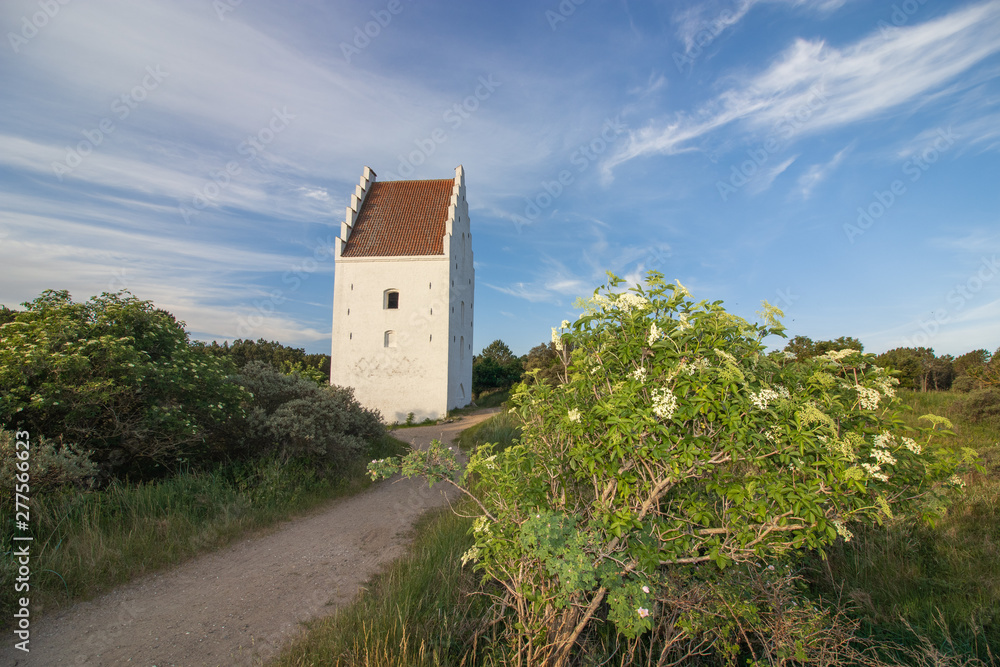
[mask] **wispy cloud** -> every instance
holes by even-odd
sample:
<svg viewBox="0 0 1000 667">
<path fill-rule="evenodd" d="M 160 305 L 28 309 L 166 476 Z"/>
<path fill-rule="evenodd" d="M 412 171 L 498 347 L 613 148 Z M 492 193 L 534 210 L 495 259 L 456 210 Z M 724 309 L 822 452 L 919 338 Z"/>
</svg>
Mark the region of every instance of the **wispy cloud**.
<svg viewBox="0 0 1000 667">
<path fill-rule="evenodd" d="M 765 71 L 728 90 L 690 113 L 680 112 L 673 119 L 652 123 L 630 134 L 629 142 L 603 165 L 608 174 L 618 165 L 644 155 L 670 155 L 699 149 L 696 140 L 727 125 L 740 122 L 750 131 L 771 130 L 804 107 L 813 109 L 809 122 L 792 127 L 792 135 L 817 132 L 879 117 L 905 103 L 915 102 L 1000 49 L 1000 2 L 992 1 L 960 10 L 935 20 L 883 34 L 876 30 L 856 43 L 839 50 L 821 41 L 798 39 Z M 816 94 L 829 101 L 815 109 Z"/>
<path fill-rule="evenodd" d="M 770 188 L 776 178 L 783 173 L 794 163 L 798 156 L 797 155 L 788 158 L 782 162 L 770 168 L 762 169 L 759 175 L 748 184 L 747 189 L 751 194 L 758 194 Z"/>
<path fill-rule="evenodd" d="M 844 159 L 854 148 L 855 142 L 853 142 L 836 153 L 831 160 L 823 164 L 815 164 L 810 166 L 798 179 L 799 191 L 800 196 L 804 199 L 808 199 L 811 195 L 813 190 L 822 182 L 842 163 Z"/>
<path fill-rule="evenodd" d="M 707 42 L 711 42 L 725 31 L 740 23 L 756 4 L 776 4 L 785 5 L 795 8 L 801 8 L 820 13 L 829 13 L 843 6 L 847 0 L 737 0 L 733 2 L 698 2 L 676 12 L 674 16 L 675 29 L 679 38 L 684 42 L 685 50 L 689 54 Z"/>
</svg>

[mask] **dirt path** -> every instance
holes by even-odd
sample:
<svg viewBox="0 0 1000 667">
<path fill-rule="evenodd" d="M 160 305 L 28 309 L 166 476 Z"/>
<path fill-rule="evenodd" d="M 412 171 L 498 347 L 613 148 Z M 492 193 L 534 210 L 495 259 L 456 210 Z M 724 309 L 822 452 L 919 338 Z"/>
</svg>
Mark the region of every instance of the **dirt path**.
<svg viewBox="0 0 1000 667">
<path fill-rule="evenodd" d="M 355 497 L 335 501 L 327 508 L 279 526 L 276 531 L 194 559 L 168 571 L 133 582 L 92 601 L 80 603 L 32 623 L 29 655 L 13 648 L 9 637 L 0 648 L 0 664 L 25 666 L 74 665 L 212 666 L 255 665 L 276 655 L 283 644 L 298 632 L 303 621 L 326 615 L 354 598 L 362 584 L 389 562 L 403 554 L 412 536 L 411 528 L 421 513 L 448 502 L 441 486 L 429 489 L 425 481 L 414 479 L 378 483 Z M 425 447 L 435 437 L 449 443 L 461 431 L 487 418 L 494 410 L 468 415 L 454 423 L 406 429 L 393 433 L 401 440 Z"/>
</svg>

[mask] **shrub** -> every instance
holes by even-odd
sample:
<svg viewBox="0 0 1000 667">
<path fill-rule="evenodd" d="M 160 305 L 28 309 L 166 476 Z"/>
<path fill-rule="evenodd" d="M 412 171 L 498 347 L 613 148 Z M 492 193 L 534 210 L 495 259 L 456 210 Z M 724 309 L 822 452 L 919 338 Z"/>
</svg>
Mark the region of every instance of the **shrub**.
<svg viewBox="0 0 1000 667">
<path fill-rule="evenodd" d="M 354 398 L 352 389 L 334 386 L 320 387 L 310 380 L 294 375 L 285 375 L 275 368 L 263 362 L 250 362 L 235 379 L 253 395 L 247 407 L 243 431 L 246 451 L 253 456 L 275 455 L 286 461 L 295 458 L 306 457 L 318 467 L 339 468 L 351 459 L 361 456 L 369 443 L 381 437 L 385 432 L 379 413 L 362 407 Z"/>
<path fill-rule="evenodd" d="M 19 467 L 18 463 L 27 460 L 31 495 L 50 492 L 63 487 L 72 486 L 80 488 L 88 488 L 93 485 L 97 472 L 97 467 L 88 457 L 70 445 L 64 445 L 44 437 L 32 437 L 27 441 L 29 448 L 17 448 L 16 432 L 0 429 L 0 505 L 13 501 L 15 484 L 18 472 L 24 472 L 23 465 Z M 18 456 L 18 451 L 28 451 L 27 459 Z"/>
<path fill-rule="evenodd" d="M 507 590 L 502 602 L 516 622 L 510 625 L 509 648 L 525 664 L 565 665 L 583 632 L 598 618 L 607 619 L 631 652 L 648 645 L 660 662 L 715 644 L 715 656 L 729 661 L 754 647 L 747 628 L 763 638 L 780 616 L 765 599 L 745 600 L 746 607 L 712 617 L 696 606 L 678 611 L 676 601 L 713 582 L 720 571 L 749 572 L 805 550 L 820 550 L 839 539 L 850 539 L 852 523 L 873 525 L 896 515 L 937 516 L 958 480 L 952 476 L 976 453 L 955 451 L 924 438 L 920 444 L 905 434 L 892 410 L 895 380 L 859 350 L 846 348 L 797 362 L 782 353 L 764 354 L 764 337 L 783 333 L 778 310 L 764 303 L 763 324 L 753 324 L 727 313 L 718 302 L 693 302 L 682 285 L 669 285 L 652 272 L 647 286 L 619 293 L 619 278 L 594 296 L 580 320 L 555 332 L 554 344 L 565 367 L 563 384 L 521 384 L 512 402 L 524 426 L 520 442 L 500 452 L 484 446 L 471 459 L 465 473 L 477 476 L 474 490 L 457 483 L 454 454 L 439 445 L 409 454 L 401 461 L 375 461 L 369 468 L 375 476 L 401 472 L 456 484 L 477 501 L 481 512 L 474 525 L 475 546 L 463 557 Z M 837 662 L 838 630 L 821 609 L 804 609 L 802 615 L 785 614 L 793 626 L 781 630 L 791 643 L 773 647 L 779 660 Z"/>
<path fill-rule="evenodd" d="M 980 386 L 977 380 L 970 376 L 966 375 L 962 375 L 954 380 L 951 387 L 954 391 L 962 393 L 967 393 L 972 391 Z"/>
<path fill-rule="evenodd" d="M 47 291 L 30 303 L 9 322 L 0 326 L 0 423 L 79 445 L 107 475 L 149 477 L 177 467 L 179 463 L 210 457 L 209 434 L 239 412 L 243 391 L 228 381 L 229 365 L 193 349 L 183 325 L 169 314 L 125 292 L 97 296 L 85 303 L 73 303 L 67 291 Z"/>
<path fill-rule="evenodd" d="M 1000 388 L 990 387 L 972 391 L 964 398 L 955 402 L 952 409 L 974 423 L 979 423 L 987 421 L 1000 421 Z"/>
</svg>

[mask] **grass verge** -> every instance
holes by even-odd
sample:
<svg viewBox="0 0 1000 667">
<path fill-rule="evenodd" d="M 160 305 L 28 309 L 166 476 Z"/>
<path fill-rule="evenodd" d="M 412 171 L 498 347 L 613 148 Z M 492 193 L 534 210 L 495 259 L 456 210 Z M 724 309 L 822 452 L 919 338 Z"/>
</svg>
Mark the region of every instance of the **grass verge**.
<svg viewBox="0 0 1000 667">
<path fill-rule="evenodd" d="M 954 423 L 956 436 L 945 441 L 951 446 L 977 449 L 986 471 L 967 474 L 965 492 L 957 494 L 946 515 L 934 527 L 912 521 L 896 521 L 880 529 L 858 530 L 850 543 L 838 542 L 828 551 L 828 564 L 817 563 L 813 577 L 829 593 L 838 588 L 853 605 L 862 623 L 862 629 L 870 638 L 915 647 L 928 641 L 944 656 L 974 656 L 987 661 L 1000 656 L 1000 427 L 992 421 L 971 422 L 962 412 L 960 403 L 966 395 L 950 392 L 899 392 L 903 403 L 914 408 L 903 415 L 909 427 L 928 426 L 919 416 L 930 413 L 949 417 Z"/>
<path fill-rule="evenodd" d="M 521 436 L 521 429 L 516 418 L 507 411 L 503 411 L 478 424 L 463 431 L 460 435 L 458 441 L 459 447 L 468 454 L 480 445 L 487 443 L 499 443 L 499 449 L 506 448 Z"/>
<path fill-rule="evenodd" d="M 104 489 L 85 493 L 73 491 L 31 498 L 31 513 L 33 529 L 31 599 L 33 614 L 92 597 L 133 579 L 225 545 L 253 531 L 260 530 L 333 499 L 355 493 L 370 485 L 361 460 L 337 478 L 320 478 L 306 464 L 261 460 L 195 473 L 183 473 L 161 481 L 136 485 L 116 482 Z M 0 566 L 0 606 L 6 619 L 16 603 L 15 581 L 18 566 L 12 554 L 12 525 L 3 536 Z M 401 454 L 407 446 L 387 435 L 371 447 L 370 455 L 375 458 Z M 4 511 L 4 517 L 14 517 L 14 511 Z"/>
</svg>

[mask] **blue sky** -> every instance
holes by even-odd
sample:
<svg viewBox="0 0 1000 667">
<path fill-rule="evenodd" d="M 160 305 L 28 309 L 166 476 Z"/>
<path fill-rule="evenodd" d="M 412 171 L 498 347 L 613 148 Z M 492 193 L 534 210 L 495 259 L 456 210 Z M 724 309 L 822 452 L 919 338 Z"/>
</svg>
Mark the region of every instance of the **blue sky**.
<svg viewBox="0 0 1000 667">
<path fill-rule="evenodd" d="M 785 311 L 789 334 L 822 339 L 856 335 L 870 352 L 923 344 L 944 355 L 1000 345 L 1000 1 L 741 0 L 657 2 L 578 0 L 497 3 L 384 0 L 365 2 L 234 0 L 3 0 L 0 11 L 0 303 L 14 307 L 48 289 L 68 289 L 76 300 L 123 288 L 177 315 L 197 339 L 265 338 L 328 353 L 334 264 L 327 251 L 365 164 L 382 178 L 450 178 L 459 163 L 466 171 L 477 270 L 476 350 L 500 337 L 519 354 L 548 339 L 550 327 L 574 316 L 573 302 L 603 284 L 607 270 L 634 280 L 652 268 L 682 282 L 697 299 L 722 300 L 733 312 L 752 319 L 765 298 Z"/>
</svg>

